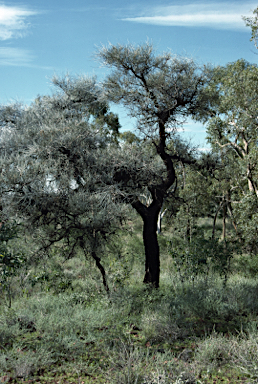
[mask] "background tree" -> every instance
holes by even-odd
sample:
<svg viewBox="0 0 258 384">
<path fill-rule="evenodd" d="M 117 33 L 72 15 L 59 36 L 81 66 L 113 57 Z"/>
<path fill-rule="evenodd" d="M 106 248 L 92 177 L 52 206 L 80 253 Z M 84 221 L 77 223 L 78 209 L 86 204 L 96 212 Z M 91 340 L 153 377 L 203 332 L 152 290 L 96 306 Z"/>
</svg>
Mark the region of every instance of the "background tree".
<svg viewBox="0 0 258 384">
<path fill-rule="evenodd" d="M 155 288 L 159 286 L 160 263 L 159 258 L 159 247 L 156 233 L 158 216 L 164 201 L 170 189 L 176 182 L 176 174 L 173 160 L 179 159 L 176 153 L 170 153 L 167 147 L 167 139 L 176 132 L 177 128 L 184 120 L 188 116 L 194 115 L 203 104 L 205 100 L 201 96 L 203 87 L 207 80 L 205 69 L 200 69 L 192 60 L 175 57 L 168 53 L 156 55 L 151 45 L 146 44 L 138 47 L 130 45 L 124 46 L 119 45 L 104 47 L 99 51 L 98 56 L 105 64 L 113 69 L 113 73 L 109 75 L 104 83 L 106 97 L 112 102 L 119 103 L 126 107 L 130 116 L 136 118 L 138 130 L 143 138 L 151 140 L 157 158 L 161 161 L 162 171 L 158 178 L 153 178 L 151 171 L 146 186 L 151 195 L 152 200 L 150 205 L 145 204 L 135 195 L 131 196 L 128 186 L 130 182 L 134 184 L 133 173 L 128 169 L 119 169 L 116 174 L 114 180 L 120 183 L 121 195 L 127 203 L 128 201 L 143 219 L 143 238 L 145 249 L 145 275 L 144 282 L 153 284 Z"/>
<path fill-rule="evenodd" d="M 213 104 L 212 109 L 212 115 L 208 120 L 207 130 L 208 134 L 208 139 L 212 145 L 214 151 L 218 153 L 224 166 L 221 171 L 217 176 L 218 180 L 224 179 L 221 193 L 228 209 L 233 220 L 233 224 L 239 236 L 244 240 L 250 239 L 250 233 L 254 233 L 254 228 L 251 230 L 257 210 L 256 208 L 252 214 L 246 216 L 246 212 L 251 210 L 248 208 L 249 202 L 254 208 L 253 202 L 257 200 L 258 196 L 257 173 L 257 162 L 258 158 L 257 141 L 258 137 L 257 126 L 257 113 L 258 97 L 257 93 L 258 81 L 258 67 L 243 60 L 238 60 L 237 62 L 229 64 L 224 67 L 217 67 L 214 71 L 214 75 L 207 88 L 207 92 L 211 95 L 213 92 L 215 97 L 211 98 Z M 252 248 L 256 242 L 255 236 L 252 242 Z"/>
<path fill-rule="evenodd" d="M 252 35 L 250 40 L 255 42 L 254 43 L 257 50 L 258 46 L 257 45 L 258 33 L 258 7 L 254 9 L 253 14 L 255 16 L 251 17 L 243 17 L 244 22 L 245 20 L 246 26 L 251 27 Z"/>
</svg>

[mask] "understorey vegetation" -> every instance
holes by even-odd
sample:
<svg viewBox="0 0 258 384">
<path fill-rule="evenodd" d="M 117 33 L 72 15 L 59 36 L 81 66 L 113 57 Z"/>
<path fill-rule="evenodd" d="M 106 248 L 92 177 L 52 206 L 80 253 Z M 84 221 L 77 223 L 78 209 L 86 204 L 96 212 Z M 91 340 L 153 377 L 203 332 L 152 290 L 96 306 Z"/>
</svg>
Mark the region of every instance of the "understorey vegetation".
<svg viewBox="0 0 258 384">
<path fill-rule="evenodd" d="M 144 246 L 139 230 L 141 223 L 135 214 L 131 220 L 106 249 L 106 256 L 103 262 L 107 277 L 109 292 L 105 289 L 94 260 L 90 257 L 86 258 L 82 249 L 75 257 L 67 259 L 62 247 L 53 249 L 50 253 L 41 253 L 37 260 L 27 260 L 17 265 L 16 272 L 8 277 L 8 287 L 1 285 L 0 330 L 0 381 L 4 383 L 194 383 L 255 383 L 257 379 L 258 332 L 257 272 L 258 268 L 257 260 L 247 254 L 239 254 L 230 249 L 221 257 L 222 251 L 217 242 L 197 238 L 188 245 L 179 237 L 171 237 L 172 226 L 164 220 L 162 234 L 158 237 L 161 254 L 161 282 L 158 290 L 140 282 L 144 268 Z M 196 229 L 208 235 L 213 229 L 213 219 L 197 220 Z M 8 242 L 11 250 L 22 244 L 24 239 L 16 238 Z M 216 232 L 223 233 L 223 218 L 219 218 L 216 224 Z M 23 245 L 23 254 L 28 254 L 26 247 L 30 242 L 29 237 Z M 227 229 L 233 233 L 234 227 Z M 217 259 L 213 258 L 216 251 Z"/>
</svg>

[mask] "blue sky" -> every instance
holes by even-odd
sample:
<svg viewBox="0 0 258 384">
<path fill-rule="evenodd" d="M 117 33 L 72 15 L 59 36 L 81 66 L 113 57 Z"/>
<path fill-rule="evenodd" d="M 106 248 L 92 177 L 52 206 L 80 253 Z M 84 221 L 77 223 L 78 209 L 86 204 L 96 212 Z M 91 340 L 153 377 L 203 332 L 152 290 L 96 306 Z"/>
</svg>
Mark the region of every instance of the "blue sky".
<svg viewBox="0 0 258 384">
<path fill-rule="evenodd" d="M 253 1 L 232 1 L 140 0 L 136 1 L 106 0 L 8 0 L 0 3 L 0 102 L 5 104 L 14 101 L 19 101 L 28 104 L 38 95 L 51 93 L 51 78 L 54 74 L 61 75 L 68 73 L 72 75 L 81 74 L 96 75 L 100 81 L 108 71 L 94 59 L 94 53 L 101 45 L 121 43 L 144 43 L 147 39 L 152 42 L 158 51 L 167 51 L 196 59 L 201 64 L 210 63 L 214 65 L 223 65 L 241 58 L 257 63 L 258 57 L 253 44 L 249 41 L 251 34 L 240 16 L 249 16 L 258 4 Z M 195 142 L 204 145 L 205 132 L 203 126 L 190 123 L 185 126 L 186 134 L 192 136 Z M 130 128 L 130 121 L 122 113 L 121 120 L 125 130 Z"/>
</svg>

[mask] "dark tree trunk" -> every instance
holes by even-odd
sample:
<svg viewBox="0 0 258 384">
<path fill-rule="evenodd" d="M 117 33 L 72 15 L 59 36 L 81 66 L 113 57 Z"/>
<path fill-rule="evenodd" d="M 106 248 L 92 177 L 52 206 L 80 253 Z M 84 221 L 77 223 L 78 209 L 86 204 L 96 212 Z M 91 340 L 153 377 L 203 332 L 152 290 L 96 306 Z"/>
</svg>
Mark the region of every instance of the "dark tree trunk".
<svg viewBox="0 0 258 384">
<path fill-rule="evenodd" d="M 158 288 L 159 286 L 160 264 L 160 258 L 158 241 L 157 234 L 157 226 L 158 216 L 160 211 L 162 207 L 163 199 L 165 192 L 161 193 L 158 189 L 155 189 L 155 193 L 152 194 L 153 200 L 150 206 L 147 207 L 139 201 L 135 201 L 132 205 L 135 210 L 139 213 L 143 221 L 143 239 L 145 251 L 145 274 L 143 282 L 151 284 L 153 287 Z M 156 198 L 154 198 L 155 194 Z"/>
<path fill-rule="evenodd" d="M 110 291 L 108 286 L 106 274 L 104 266 L 101 263 L 101 259 L 97 256 L 95 247 L 94 245 L 92 252 L 91 250 L 91 255 L 94 260 L 95 260 L 96 266 L 99 270 L 102 276 L 102 280 L 105 291 L 106 291 L 108 295 Z M 85 246 L 85 241 L 82 236 L 80 239 L 80 245 L 84 252 L 85 256 L 87 256 L 87 252 Z M 96 241 L 96 234 L 94 229 L 93 233 L 93 237 L 95 243 Z"/>
<path fill-rule="evenodd" d="M 139 201 L 136 201 L 132 203 L 133 208 L 139 213 L 143 221 L 143 239 L 145 251 L 145 274 L 143 282 L 151 284 L 153 287 L 158 288 L 159 286 L 160 262 L 159 248 L 157 236 L 157 225 L 158 215 L 160 211 L 162 205 L 162 201 L 158 200 L 154 200 L 149 207 L 147 207 Z"/>
<path fill-rule="evenodd" d="M 103 284 L 104 288 L 109 295 L 109 287 L 107 282 L 105 270 L 103 266 L 100 261 L 102 260 L 96 255 L 95 251 L 92 251 L 92 256 L 96 263 L 97 268 L 100 270 L 102 277 Z"/>
<path fill-rule="evenodd" d="M 152 284 L 155 288 L 159 287 L 160 263 L 159 252 L 159 248 L 157 236 L 157 223 L 159 210 L 150 210 L 144 218 L 143 216 L 143 239 L 145 250 L 145 270 L 144 283 L 148 283 Z"/>
</svg>

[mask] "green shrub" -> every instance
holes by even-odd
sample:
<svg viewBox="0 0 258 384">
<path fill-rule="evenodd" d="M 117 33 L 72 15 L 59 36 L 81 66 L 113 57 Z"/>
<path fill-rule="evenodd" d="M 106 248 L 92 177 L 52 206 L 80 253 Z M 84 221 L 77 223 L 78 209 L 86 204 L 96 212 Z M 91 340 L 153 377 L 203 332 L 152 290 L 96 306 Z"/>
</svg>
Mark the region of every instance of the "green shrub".
<svg viewBox="0 0 258 384">
<path fill-rule="evenodd" d="M 203 237 L 194 236 L 189 242 L 179 238 L 173 238 L 168 244 L 168 252 L 172 257 L 177 271 L 182 282 L 188 279 L 194 281 L 198 275 L 208 276 L 210 272 L 218 272 L 226 281 L 230 272 L 230 262 L 233 256 L 234 248 L 231 243 L 225 241 L 221 242 L 217 239 L 206 239 Z"/>
<path fill-rule="evenodd" d="M 9 307 L 11 307 L 12 297 L 12 284 L 14 279 L 17 275 L 21 273 L 21 268 L 27 268 L 26 260 L 26 256 L 20 250 L 14 249 L 10 246 L 10 241 L 19 237 L 19 226 L 15 223 L 1 223 L 0 232 L 0 287 L 3 293 L 6 293 L 6 297 Z"/>
</svg>

